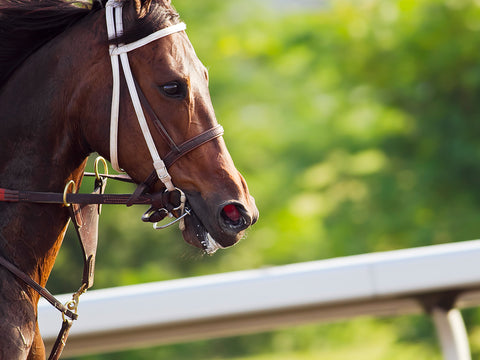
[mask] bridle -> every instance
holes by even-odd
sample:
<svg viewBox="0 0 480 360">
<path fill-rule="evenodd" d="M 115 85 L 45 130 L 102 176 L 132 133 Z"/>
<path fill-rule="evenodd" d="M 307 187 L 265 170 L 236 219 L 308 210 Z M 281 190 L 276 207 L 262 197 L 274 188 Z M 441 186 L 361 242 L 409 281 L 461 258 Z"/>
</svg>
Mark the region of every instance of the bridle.
<svg viewBox="0 0 480 360">
<path fill-rule="evenodd" d="M 112 68 L 112 75 L 113 79 L 110 130 L 110 162 L 115 170 L 122 171 L 118 160 L 118 134 L 120 90 L 120 62 L 137 119 L 153 162 L 154 170 L 146 180 L 138 186 L 131 198 L 128 205 L 150 188 L 159 180 L 164 184 L 167 192 L 178 192 L 181 203 L 173 209 L 175 214 L 171 210 L 150 208 L 143 216 L 141 220 L 154 222 L 154 229 L 161 229 L 166 226 L 158 226 L 157 222 L 168 215 L 177 217 L 172 223 L 180 221 L 180 227 L 183 231 L 184 224 L 182 218 L 190 213 L 186 206 L 186 197 L 181 190 L 173 185 L 172 179 L 167 169 L 181 157 L 205 143 L 223 135 L 223 127 L 219 124 L 178 145 L 174 141 L 158 118 L 133 76 L 128 59 L 128 52 L 139 48 L 153 41 L 186 29 L 186 24 L 178 23 L 155 32 L 137 41 L 127 44 L 110 44 L 109 49 Z M 124 2 L 120 0 L 109 0 L 106 5 L 106 17 L 107 31 L 110 42 L 123 35 L 123 26 L 122 11 Z M 157 130 L 171 150 L 162 159 L 159 154 L 147 123 L 145 111 Z"/>
<path fill-rule="evenodd" d="M 157 150 L 148 126 L 140 101 L 131 69 L 129 63 L 128 56 L 128 52 L 147 44 L 150 42 L 186 29 L 185 23 L 178 23 L 178 24 L 162 29 L 152 34 L 148 37 L 127 45 L 121 44 L 117 45 L 111 44 L 109 47 L 112 69 L 113 82 L 112 91 L 111 119 L 110 128 L 110 158 L 113 168 L 118 171 L 121 171 L 118 161 L 118 126 L 120 95 L 120 70 L 119 57 L 121 61 L 123 72 L 137 118 L 149 151 L 153 160 L 153 165 L 158 177 L 165 185 L 168 191 L 172 191 L 175 189 L 165 164 L 160 157 Z M 106 19 L 108 36 L 110 41 L 123 36 L 123 23 L 122 16 L 123 2 L 116 0 L 109 0 L 106 5 Z"/>
<path fill-rule="evenodd" d="M 110 160 L 114 170 L 121 171 L 118 159 L 118 130 L 120 87 L 120 60 L 130 96 L 144 138 L 153 161 L 153 166 L 158 178 L 165 186 L 168 192 L 177 190 L 173 184 L 171 177 L 167 169 L 180 157 L 206 142 L 223 135 L 223 128 L 218 125 L 198 135 L 192 139 L 178 146 L 175 143 L 153 111 L 140 88 L 136 83 L 131 70 L 128 58 L 128 52 L 141 47 L 151 42 L 172 34 L 186 29 L 186 25 L 182 22 L 157 31 L 137 41 L 127 44 L 110 44 L 109 50 L 111 60 L 113 80 L 111 113 L 110 134 Z M 111 41 L 123 35 L 123 27 L 122 12 L 123 0 L 109 0 L 106 5 L 106 21 L 109 40 Z M 156 127 L 168 144 L 171 150 L 162 161 L 149 129 L 142 106 L 142 101 Z"/>
<path fill-rule="evenodd" d="M 93 285 L 94 264 L 98 239 L 98 220 L 101 204 L 124 204 L 128 206 L 136 204 L 148 204 L 152 207 L 143 215 L 142 220 L 154 222 L 154 228 L 160 229 L 170 225 L 157 226 L 157 222 L 169 215 L 176 217 L 171 223 L 179 221 L 182 229 L 183 218 L 189 214 L 186 204 L 186 197 L 182 191 L 174 186 L 168 168 L 181 157 L 204 144 L 223 135 L 223 127 L 217 125 L 178 145 L 174 141 L 156 115 L 134 78 L 128 60 L 128 52 L 161 38 L 186 29 L 185 23 L 178 23 L 155 32 L 137 41 L 127 44 L 110 44 L 109 49 L 113 77 L 110 131 L 110 162 L 115 170 L 121 170 L 118 160 L 118 134 L 120 87 L 120 62 L 139 125 L 153 162 L 154 171 L 136 189 L 132 195 L 103 194 L 107 178 L 112 178 L 123 181 L 134 182 L 128 175 L 108 175 L 106 163 L 102 157 L 96 160 L 94 174 L 86 173 L 84 175 L 95 175 L 94 193 L 88 194 L 76 194 L 75 183 L 71 181 L 65 185 L 64 193 L 37 192 L 12 190 L 0 188 L 0 202 L 63 203 L 68 209 L 82 248 L 84 263 L 82 283 L 78 291 L 73 294 L 71 301 L 64 305 L 40 285 L 0 254 L 0 264 L 19 279 L 43 297 L 62 313 L 63 319 L 61 328 L 48 360 L 59 360 L 74 319 L 78 318 L 77 311 L 79 296 Z M 123 34 L 122 7 L 124 2 L 120 0 L 109 0 L 106 5 L 106 19 L 108 36 L 110 43 Z M 171 149 L 162 159 L 159 154 L 147 123 L 145 113 Z M 163 182 L 166 189 L 163 193 L 148 194 L 148 190 L 159 180 Z M 97 167 L 100 161 L 104 162 L 106 174 L 100 174 Z M 0 238 L 4 237 L 0 232 Z"/>
</svg>

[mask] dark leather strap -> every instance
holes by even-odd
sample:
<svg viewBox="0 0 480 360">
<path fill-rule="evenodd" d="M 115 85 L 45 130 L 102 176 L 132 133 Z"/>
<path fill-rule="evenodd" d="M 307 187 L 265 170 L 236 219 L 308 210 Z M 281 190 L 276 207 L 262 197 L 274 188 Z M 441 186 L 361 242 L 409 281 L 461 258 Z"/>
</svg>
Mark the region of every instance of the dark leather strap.
<svg viewBox="0 0 480 360">
<path fill-rule="evenodd" d="M 102 178 L 106 178 L 120 181 L 125 182 L 131 183 L 135 183 L 135 182 L 131 177 L 126 174 L 99 174 Z M 84 172 L 84 176 L 95 177 L 97 176 L 97 174 L 90 172 Z"/>
<path fill-rule="evenodd" d="M 223 135 L 224 131 L 223 127 L 219 123 L 217 125 L 206 131 L 196 136 L 191 139 L 186 141 L 177 147 L 177 149 L 173 149 L 162 159 L 167 167 L 169 167 L 181 157 L 190 152 L 194 150 L 204 144 L 214 139 Z"/>
<path fill-rule="evenodd" d="M 33 280 L 5 258 L 0 255 L 0 264 L 4 267 L 19 279 L 34 290 L 40 295 L 44 298 L 52 305 L 61 312 L 70 318 L 74 320 L 78 318 L 78 315 L 71 311 L 65 306 L 57 299 L 46 289 Z"/>
<path fill-rule="evenodd" d="M 177 146 L 175 142 L 172 138 L 168 133 L 166 129 L 158 118 L 155 112 L 152 108 L 148 100 L 141 89 L 136 80 L 134 79 L 137 92 L 141 103 L 144 110 L 155 126 L 157 130 L 161 135 L 171 149 L 177 149 Z"/>
<path fill-rule="evenodd" d="M 84 291 L 90 288 L 93 284 L 96 253 L 98 241 L 98 225 L 101 208 L 101 204 L 73 204 L 69 207 L 70 211 L 70 215 L 76 231 L 82 251 L 83 255 L 84 268 L 82 282 L 82 287 Z M 106 179 L 101 177 L 95 181 L 95 186 L 93 194 L 102 194 L 106 185 Z"/>
<path fill-rule="evenodd" d="M 127 206 L 131 206 L 135 204 L 142 196 L 145 192 L 146 192 L 159 180 L 156 171 L 154 170 L 147 178 L 145 181 L 138 185 L 134 192 L 129 198 L 126 204 Z"/>
<path fill-rule="evenodd" d="M 60 330 L 56 340 L 53 346 L 49 357 L 48 360 L 58 360 L 60 357 L 66 344 L 67 338 L 69 334 L 69 332 L 73 324 L 73 320 L 65 319 L 62 324 L 62 326 Z"/>
<path fill-rule="evenodd" d="M 39 192 L 12 190 L 0 188 L 0 202 L 23 202 L 42 203 L 61 204 L 64 202 L 63 197 L 63 193 Z M 68 193 L 66 196 L 66 203 L 71 204 L 127 204 L 127 203 L 131 196 L 130 194 L 86 194 Z M 153 200 L 153 196 L 147 195 L 142 195 L 136 199 L 136 201 L 132 204 L 151 204 Z"/>
</svg>

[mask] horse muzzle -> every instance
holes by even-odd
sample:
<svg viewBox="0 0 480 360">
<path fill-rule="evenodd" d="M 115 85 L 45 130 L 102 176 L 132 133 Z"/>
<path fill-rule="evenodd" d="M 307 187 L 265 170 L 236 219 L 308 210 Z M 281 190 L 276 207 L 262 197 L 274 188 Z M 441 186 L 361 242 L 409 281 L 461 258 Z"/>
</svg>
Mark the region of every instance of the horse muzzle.
<svg viewBox="0 0 480 360">
<path fill-rule="evenodd" d="M 208 207 L 204 201 L 197 195 L 190 195 L 187 207 L 191 209 L 191 213 L 185 217 L 185 227 L 182 233 L 186 242 L 194 246 L 201 248 L 206 252 L 210 254 L 214 253 L 217 249 L 229 247 L 235 244 L 244 237 L 246 229 L 252 225 L 258 220 L 259 214 L 252 196 L 248 205 L 244 205 L 242 202 L 235 200 L 226 201 L 215 207 L 215 211 L 208 211 Z"/>
</svg>

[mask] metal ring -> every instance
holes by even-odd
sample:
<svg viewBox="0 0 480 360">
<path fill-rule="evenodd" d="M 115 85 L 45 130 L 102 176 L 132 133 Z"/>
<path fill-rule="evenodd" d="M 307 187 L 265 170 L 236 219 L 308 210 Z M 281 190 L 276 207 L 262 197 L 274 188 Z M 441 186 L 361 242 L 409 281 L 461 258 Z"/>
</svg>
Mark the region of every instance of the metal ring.
<svg viewBox="0 0 480 360">
<path fill-rule="evenodd" d="M 66 185 L 64 189 L 63 196 L 63 204 L 67 207 L 68 207 L 72 204 L 68 203 L 67 203 L 66 199 L 69 188 L 72 187 L 72 192 L 75 192 L 76 190 L 76 185 L 74 181 L 72 180 L 70 180 Z"/>
<path fill-rule="evenodd" d="M 106 161 L 102 156 L 98 156 L 95 160 L 94 166 L 95 176 L 96 180 L 100 180 L 100 175 L 98 170 L 98 166 L 99 162 L 102 162 L 104 166 L 105 174 L 106 175 L 108 175 L 108 166 Z"/>
<path fill-rule="evenodd" d="M 168 192 L 178 191 L 180 195 L 180 202 L 179 206 L 176 207 L 171 210 L 171 211 L 175 211 L 182 210 L 182 212 L 186 202 L 186 196 L 182 190 L 176 187 L 175 186 L 174 190 L 170 190 L 166 189 L 165 188 L 164 193 L 170 193 Z"/>
<path fill-rule="evenodd" d="M 182 215 L 165 225 L 158 225 L 157 226 L 158 222 L 153 224 L 153 228 L 156 230 L 159 230 L 167 228 L 172 225 L 182 220 L 191 213 L 189 209 L 185 209 L 184 213 Z"/>
</svg>

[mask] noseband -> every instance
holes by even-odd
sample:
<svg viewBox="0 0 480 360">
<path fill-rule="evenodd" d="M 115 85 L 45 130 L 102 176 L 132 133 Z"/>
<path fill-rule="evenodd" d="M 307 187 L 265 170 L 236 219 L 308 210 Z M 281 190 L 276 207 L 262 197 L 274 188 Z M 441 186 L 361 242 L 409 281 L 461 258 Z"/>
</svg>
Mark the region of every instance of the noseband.
<svg viewBox="0 0 480 360">
<path fill-rule="evenodd" d="M 139 125 L 153 161 L 154 172 L 166 187 L 167 191 L 176 191 L 167 168 L 173 164 L 177 159 L 196 148 L 213 139 L 223 135 L 223 128 L 218 125 L 177 146 L 156 115 L 134 79 L 128 60 L 128 52 L 141 47 L 151 42 L 180 31 L 184 31 L 187 26 L 183 23 L 178 23 L 155 32 L 137 41 L 127 44 L 110 45 L 109 49 L 112 68 L 113 82 L 110 131 L 110 160 L 114 170 L 121 171 L 118 159 L 118 127 L 120 92 L 120 70 L 119 58 L 122 65 L 123 72 Z M 122 7 L 124 3 L 120 0 L 109 0 L 106 5 L 106 19 L 108 36 L 111 41 L 123 35 Z M 171 150 L 162 160 L 158 152 L 149 129 L 142 106 L 142 102 L 156 128 L 167 142 Z"/>
</svg>

